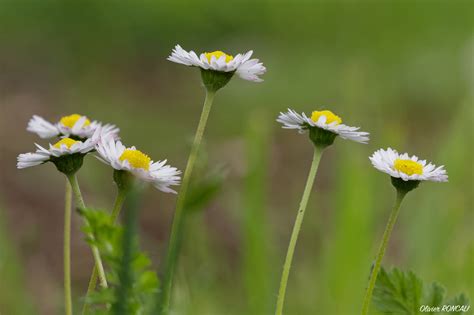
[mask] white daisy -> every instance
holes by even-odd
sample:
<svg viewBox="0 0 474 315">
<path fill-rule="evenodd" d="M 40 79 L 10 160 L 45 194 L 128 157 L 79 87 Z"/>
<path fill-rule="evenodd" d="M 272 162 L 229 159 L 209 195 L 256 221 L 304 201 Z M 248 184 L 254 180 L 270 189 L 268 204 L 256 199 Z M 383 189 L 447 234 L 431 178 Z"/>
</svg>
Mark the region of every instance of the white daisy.
<svg viewBox="0 0 474 315">
<path fill-rule="evenodd" d="M 96 138 L 92 137 L 83 142 L 69 138 L 63 138 L 55 144 L 49 144 L 49 150 L 37 144 L 35 144 L 37 148 L 36 152 L 20 154 L 17 159 L 17 168 L 20 169 L 26 168 L 42 164 L 49 161 L 56 162 L 60 158 L 67 155 L 72 155 L 78 153 L 85 154 L 93 150 L 97 142 Z"/>
<path fill-rule="evenodd" d="M 405 181 L 427 181 L 444 182 L 448 181 L 448 176 L 443 166 L 436 167 L 436 166 L 430 163 L 427 164 L 426 160 L 419 160 L 417 156 L 410 156 L 406 153 L 400 154 L 395 150 L 389 148 L 386 150 L 381 149 L 373 153 L 370 159 L 374 167 L 379 170 L 386 173 L 395 178 L 400 178 Z"/>
<path fill-rule="evenodd" d="M 259 76 L 265 73 L 266 69 L 258 59 L 250 59 L 254 51 L 250 51 L 244 54 L 238 54 L 235 56 L 229 55 L 221 51 L 207 52 L 202 54 L 198 57 L 194 51 L 186 52 L 180 45 L 176 45 L 171 54 L 167 59 L 170 61 L 188 66 L 194 66 L 206 70 L 210 70 L 222 72 L 236 72 L 238 76 L 245 80 L 257 82 L 263 81 Z"/>
<path fill-rule="evenodd" d="M 47 121 L 41 117 L 36 115 L 33 116 L 28 123 L 27 130 L 36 134 L 42 138 L 50 138 L 60 136 L 65 137 L 78 138 L 83 140 L 92 136 L 96 130 L 100 127 L 103 135 L 112 135 L 117 138 L 119 130 L 115 125 L 109 124 L 102 125 L 102 123 L 95 121 L 91 121 L 85 116 L 77 114 L 72 114 L 61 118 L 58 122 L 54 124 Z"/>
<path fill-rule="evenodd" d="M 299 114 L 289 108 L 287 113 L 281 112 L 277 120 L 277 122 L 281 123 L 285 129 L 295 129 L 302 133 L 311 128 L 320 128 L 331 132 L 341 137 L 341 138 L 351 140 L 362 143 L 367 143 L 369 139 L 368 134 L 370 133 L 358 131 L 360 127 L 353 127 L 342 124 L 342 119 L 338 116 L 328 110 L 317 111 L 313 111 L 311 117 L 307 117 L 305 113 Z"/>
<path fill-rule="evenodd" d="M 177 193 L 168 186 L 179 185 L 181 172 L 177 168 L 166 165 L 166 160 L 155 162 L 152 161 L 149 156 L 138 150 L 134 147 L 126 148 L 120 141 L 116 141 L 112 138 L 104 139 L 99 142 L 96 149 L 100 156 L 98 158 L 105 163 L 110 165 L 116 170 L 128 171 L 137 177 L 154 185 L 158 189 L 164 192 Z"/>
</svg>

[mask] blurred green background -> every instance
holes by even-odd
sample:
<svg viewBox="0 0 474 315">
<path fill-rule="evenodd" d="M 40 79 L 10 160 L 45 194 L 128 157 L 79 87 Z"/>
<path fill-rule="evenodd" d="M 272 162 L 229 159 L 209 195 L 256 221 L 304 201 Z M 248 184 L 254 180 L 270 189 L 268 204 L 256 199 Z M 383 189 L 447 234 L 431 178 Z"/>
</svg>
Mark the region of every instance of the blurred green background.
<svg viewBox="0 0 474 315">
<path fill-rule="evenodd" d="M 82 113 L 93 119 L 118 124 L 124 143 L 136 146 L 156 160 L 167 158 L 171 164 L 183 170 L 204 97 L 198 70 L 165 61 L 175 43 L 195 52 L 221 50 L 233 54 L 250 50 L 269 68 L 263 83 L 256 84 L 235 78 L 217 95 L 206 133 L 206 144 L 198 177 L 226 174 L 216 195 L 190 214 L 178 272 L 173 301 L 175 314 L 238 315 L 272 314 L 284 257 L 311 158 L 312 147 L 307 137 L 281 128 L 274 119 L 288 107 L 307 112 L 324 107 L 335 112 L 349 125 L 361 126 L 372 134 L 370 144 L 362 145 L 338 139 L 323 157 L 296 252 L 286 300 L 286 314 L 358 314 L 372 261 L 395 195 L 388 177 L 372 168 L 367 157 L 377 148 L 390 146 L 447 166 L 450 183 L 425 183 L 405 200 L 384 264 L 414 270 L 425 280 L 443 282 L 451 296 L 463 290 L 474 299 L 473 177 L 474 21 L 473 1 L 195 1 L 66 1 L 0 0 L 0 141 L 1 145 L 0 208 L 0 314 L 62 314 L 62 238 L 64 179 L 51 164 L 20 171 L 14 169 L 17 154 L 33 150 L 33 142 L 48 143 L 24 131 L 28 120 L 34 113 L 56 122 L 63 114 Z M 176 197 L 149 188 L 144 195 L 140 218 L 141 245 L 150 253 L 158 270 L 164 257 Z M 115 193 L 110 169 L 90 156 L 78 176 L 87 204 L 110 209 Z M 80 232 L 80 218 L 73 217 L 73 291 L 78 307 L 85 292 L 93 260 Z"/>
</svg>

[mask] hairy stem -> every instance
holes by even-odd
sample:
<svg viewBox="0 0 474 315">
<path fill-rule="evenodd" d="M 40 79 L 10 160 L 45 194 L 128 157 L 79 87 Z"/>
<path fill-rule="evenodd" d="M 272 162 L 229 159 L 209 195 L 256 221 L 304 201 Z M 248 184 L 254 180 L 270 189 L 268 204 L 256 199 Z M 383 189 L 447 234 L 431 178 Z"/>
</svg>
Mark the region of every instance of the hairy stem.
<svg viewBox="0 0 474 315">
<path fill-rule="evenodd" d="M 97 246 L 91 246 L 92 253 L 94 258 L 95 264 L 98 270 L 98 274 L 101 287 L 107 287 L 107 283 L 105 273 L 100 255 Z M 68 175 L 68 178 L 75 196 L 76 200 L 77 206 L 81 208 L 85 208 L 86 207 L 80 190 L 76 175 L 72 174 L 73 175 Z"/>
<path fill-rule="evenodd" d="M 392 210 L 387 224 L 383 236 L 382 241 L 379 248 L 376 258 L 375 264 L 372 270 L 369 282 L 363 304 L 362 311 L 361 315 L 367 315 L 369 310 L 372 294 L 374 289 L 378 274 L 380 270 L 382 261 L 394 226 L 398 216 L 401 203 L 406 194 L 406 192 L 397 189 L 397 195 L 395 204 Z"/>
<path fill-rule="evenodd" d="M 321 157 L 323 149 L 315 146 L 313 158 L 311 166 L 302 198 L 300 204 L 290 240 L 283 268 L 277 302 L 275 315 L 281 315 L 283 311 L 285 296 L 289 275 L 297 241 L 310 195 Z"/>
<path fill-rule="evenodd" d="M 181 240 L 183 233 L 184 219 L 185 215 L 184 210 L 186 196 L 192 174 L 201 144 L 207 122 L 215 94 L 216 93 L 208 90 L 206 96 L 200 119 L 194 139 L 190 154 L 187 163 L 177 201 L 177 203 L 172 225 L 170 238 L 166 260 L 164 278 L 162 290 L 159 301 L 159 313 L 163 315 L 168 314 L 171 296 L 172 285 L 174 272 L 177 263 Z"/>
<path fill-rule="evenodd" d="M 71 277 L 71 251 L 70 247 L 71 239 L 71 229 L 72 195 L 72 189 L 70 183 L 66 180 L 65 189 L 65 203 L 64 226 L 64 253 L 63 251 L 64 259 L 64 289 L 65 307 L 65 311 L 66 315 L 73 315 L 72 304 Z"/>
<path fill-rule="evenodd" d="M 123 206 L 127 193 L 127 191 L 123 189 L 119 189 L 116 197 L 111 215 L 112 221 L 116 222 L 117 219 Z M 98 270 L 96 265 L 94 265 L 89 282 L 88 289 L 86 294 L 86 298 L 93 292 L 96 286 L 98 277 Z M 87 314 L 88 308 L 88 303 L 85 303 L 83 309 L 82 313 L 83 315 Z"/>
</svg>

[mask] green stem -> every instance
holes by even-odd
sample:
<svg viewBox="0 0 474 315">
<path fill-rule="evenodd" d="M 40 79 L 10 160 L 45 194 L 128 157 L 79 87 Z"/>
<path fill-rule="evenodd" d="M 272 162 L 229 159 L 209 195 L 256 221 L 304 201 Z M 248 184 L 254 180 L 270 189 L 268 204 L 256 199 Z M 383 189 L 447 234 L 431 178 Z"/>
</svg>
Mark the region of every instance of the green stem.
<svg viewBox="0 0 474 315">
<path fill-rule="evenodd" d="M 94 265 L 90 280 L 89 282 L 87 291 L 86 296 L 86 301 L 83 306 L 82 313 L 82 315 L 84 315 L 88 314 L 89 304 L 87 301 L 87 299 L 90 295 L 95 289 L 97 281 L 98 275 L 97 269 L 95 265 Z"/>
<path fill-rule="evenodd" d="M 127 191 L 124 189 L 119 189 L 116 197 L 111 215 L 112 222 L 116 223 L 118 216 L 119 216 L 125 200 L 127 195 Z"/>
<path fill-rule="evenodd" d="M 165 264 L 165 269 L 163 285 L 160 300 L 160 306 L 159 313 L 164 315 L 168 314 L 171 296 L 173 276 L 177 261 L 183 230 L 185 200 L 191 177 L 198 154 L 209 115 L 215 94 L 215 92 L 207 90 L 206 96 L 200 119 L 194 139 L 190 154 L 187 163 L 178 197 L 176 208 L 174 215 L 169 243 L 168 251 Z"/>
<path fill-rule="evenodd" d="M 401 190 L 397 190 L 397 195 L 395 204 L 392 210 L 387 224 L 383 235 L 382 242 L 380 245 L 376 258 L 375 264 L 371 273 L 369 283 L 364 300 L 363 305 L 362 311 L 361 315 L 367 315 L 369 310 L 371 300 L 373 291 L 374 290 L 378 274 L 380 270 L 382 261 L 387 247 L 390 236 L 399 213 L 401 203 L 407 192 Z"/>
<path fill-rule="evenodd" d="M 100 285 L 105 288 L 108 286 L 103 265 L 98 248 L 95 246 L 91 246 L 92 253 L 94 258 L 95 264 L 98 270 L 99 279 L 100 281 Z M 85 208 L 86 207 L 80 190 L 76 175 L 72 174 L 67 176 L 70 183 L 76 199 L 77 206 L 81 208 Z"/>
<path fill-rule="evenodd" d="M 119 189 L 114 203 L 113 209 L 111 214 L 112 222 L 116 222 L 117 219 L 123 206 L 127 193 L 128 192 L 124 189 Z M 94 265 L 90 279 L 87 292 L 86 294 L 86 298 L 93 292 L 96 286 L 98 277 L 98 270 L 96 266 Z M 83 309 L 82 312 L 83 315 L 87 314 L 88 308 L 88 303 L 84 303 Z"/>
<path fill-rule="evenodd" d="M 320 160 L 323 152 L 323 148 L 317 147 L 315 146 L 312 164 L 308 176 L 306 184 L 297 215 L 290 240 L 283 268 L 280 285 L 275 315 L 281 315 L 283 312 L 284 303 L 289 274 L 296 245 L 306 209 Z"/>
<path fill-rule="evenodd" d="M 71 239 L 71 227 L 72 189 L 70 183 L 66 180 L 65 191 L 65 204 L 64 227 L 64 287 L 65 309 L 66 315 L 73 315 L 72 307 L 71 274 L 71 251 L 70 247 Z"/>
</svg>

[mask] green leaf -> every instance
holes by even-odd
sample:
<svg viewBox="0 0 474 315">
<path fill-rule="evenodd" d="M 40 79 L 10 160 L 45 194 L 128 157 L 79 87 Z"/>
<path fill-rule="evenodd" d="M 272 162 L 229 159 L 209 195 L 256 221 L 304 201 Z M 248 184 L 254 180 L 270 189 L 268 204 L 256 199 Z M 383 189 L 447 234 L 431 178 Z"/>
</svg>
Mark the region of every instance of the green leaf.
<svg viewBox="0 0 474 315">
<path fill-rule="evenodd" d="M 80 210 L 81 215 L 85 219 L 86 223 L 82 229 L 88 242 L 97 246 L 102 257 L 105 266 L 107 279 L 109 284 L 109 288 L 97 290 L 89 296 L 85 302 L 89 305 L 89 315 L 95 315 L 110 314 L 112 306 L 117 303 L 118 292 L 121 287 L 119 272 L 122 265 L 123 251 L 122 242 L 124 238 L 124 227 L 113 223 L 111 216 L 103 211 L 87 208 Z M 151 260 L 147 255 L 139 250 L 137 234 L 133 232 L 130 251 L 129 253 L 131 258 L 129 269 L 131 283 L 125 300 L 120 300 L 121 304 L 129 315 L 135 315 L 150 314 L 159 286 L 158 278 L 155 272 L 151 270 Z"/>
<path fill-rule="evenodd" d="M 382 312 L 392 314 L 417 314 L 419 308 L 422 291 L 422 282 L 413 272 L 405 273 L 395 268 L 389 273 L 388 273 L 382 268 L 379 274 L 374 291 L 373 301 L 377 309 Z"/>
<path fill-rule="evenodd" d="M 157 276 L 155 272 L 151 271 L 144 271 L 140 276 L 137 281 L 136 285 L 138 290 L 145 292 L 147 292 L 154 293 L 158 291 L 157 289 L 159 284 L 159 281 Z"/>
<path fill-rule="evenodd" d="M 420 309 L 422 306 L 432 308 L 431 314 L 439 314 L 444 313 L 443 308 L 450 305 L 469 305 L 469 301 L 465 295 L 461 294 L 450 300 L 446 300 L 445 295 L 446 290 L 443 286 L 435 282 L 428 284 L 424 284 L 420 278 L 413 272 L 404 272 L 394 267 L 389 273 L 383 268 L 381 268 L 374 290 L 373 297 L 373 302 L 377 310 L 385 314 L 402 315 L 410 315 L 423 314 Z M 454 314 L 461 314 L 452 311 L 450 312 Z M 437 307 L 439 313 L 435 313 Z"/>
</svg>

